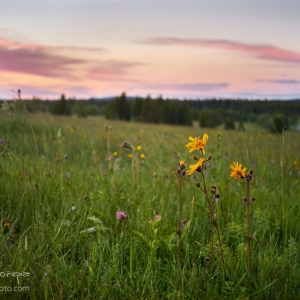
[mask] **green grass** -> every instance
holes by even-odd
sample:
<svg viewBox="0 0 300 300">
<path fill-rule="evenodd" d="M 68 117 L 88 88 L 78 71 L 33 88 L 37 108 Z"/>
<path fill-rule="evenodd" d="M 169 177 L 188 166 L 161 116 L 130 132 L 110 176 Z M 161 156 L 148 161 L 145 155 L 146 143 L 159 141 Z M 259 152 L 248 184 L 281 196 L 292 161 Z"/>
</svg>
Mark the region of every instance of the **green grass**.
<svg viewBox="0 0 300 300">
<path fill-rule="evenodd" d="M 0 292 L 0 299 L 300 299 L 300 281 L 299 164 L 300 137 L 298 132 L 287 132 L 284 147 L 284 163 L 281 168 L 282 136 L 269 134 L 247 125 L 245 132 L 219 130 L 221 134 L 219 146 L 217 140 L 217 130 L 206 130 L 196 127 L 182 127 L 121 122 L 92 117 L 81 119 L 74 117 L 56 117 L 46 114 L 28 114 L 18 115 L 1 113 L 0 118 L 0 138 L 5 142 L 0 146 L 1 260 L 1 272 L 29 272 L 29 276 L 0 276 L 1 286 L 29 286 L 29 292 Z M 213 157 L 206 165 L 205 175 L 208 186 L 215 184 L 221 197 L 218 206 L 219 227 L 224 249 L 226 272 L 225 283 L 222 279 L 222 266 L 217 236 L 214 236 L 215 258 L 212 268 L 205 263 L 205 257 L 210 256 L 210 232 L 209 209 L 203 193 L 195 186 L 195 182 L 201 179 L 199 174 L 183 177 L 183 219 L 188 220 L 182 234 L 181 257 L 183 284 L 182 289 L 178 289 L 177 242 L 177 222 L 179 201 L 178 166 L 174 153 L 174 148 L 189 165 L 194 163 L 185 145 L 189 136 L 203 136 L 204 131 L 210 136 L 205 149 L 207 154 L 211 153 Z M 251 204 L 252 262 L 253 284 L 250 284 L 247 269 L 245 206 L 242 200 L 246 193 L 245 182 L 231 179 L 229 165 L 234 161 L 238 161 L 248 168 L 254 170 L 255 177 L 251 182 L 250 196 L 257 199 Z M 126 211 L 127 217 L 123 222 L 116 219 L 117 210 Z M 120 148 L 124 140 L 134 146 L 135 150 Z M 4 218 L 10 218 L 10 226 L 3 226 Z M 105 131 L 104 124 L 114 127 L 109 131 Z M 155 215 L 162 215 L 161 220 L 155 220 Z"/>
</svg>

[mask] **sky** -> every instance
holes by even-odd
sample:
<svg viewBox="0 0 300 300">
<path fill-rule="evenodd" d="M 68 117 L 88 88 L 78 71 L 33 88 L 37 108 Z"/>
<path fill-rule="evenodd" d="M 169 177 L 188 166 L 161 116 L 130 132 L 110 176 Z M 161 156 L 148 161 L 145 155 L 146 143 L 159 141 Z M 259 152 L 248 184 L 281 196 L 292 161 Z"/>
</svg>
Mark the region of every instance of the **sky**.
<svg viewBox="0 0 300 300">
<path fill-rule="evenodd" d="M 84 99 L 116 96 L 124 92 L 129 96 L 144 96 L 187 99 L 226 98 L 255 99 L 300 99 L 300 0 L 208 0 L 18 0 L 0 0 L 0 99 L 11 100 L 15 95 L 15 91 L 20 89 L 24 98 L 59 99 L 62 93 L 68 98 Z"/>
</svg>

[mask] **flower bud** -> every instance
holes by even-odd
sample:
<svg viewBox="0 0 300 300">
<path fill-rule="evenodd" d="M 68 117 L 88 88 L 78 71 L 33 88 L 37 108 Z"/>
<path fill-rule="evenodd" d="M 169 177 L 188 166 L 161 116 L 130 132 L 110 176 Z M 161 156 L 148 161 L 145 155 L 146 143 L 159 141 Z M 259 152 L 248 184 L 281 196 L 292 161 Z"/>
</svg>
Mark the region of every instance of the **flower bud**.
<svg viewBox="0 0 300 300">
<path fill-rule="evenodd" d="M 192 156 L 193 160 L 197 161 L 198 159 L 199 158 L 195 155 Z"/>
<path fill-rule="evenodd" d="M 180 164 L 179 168 L 182 170 L 186 167 L 185 166 L 184 164 Z"/>
<path fill-rule="evenodd" d="M 200 184 L 201 183 L 197 182 L 194 184 L 199 188 L 200 188 Z"/>
<path fill-rule="evenodd" d="M 205 260 L 206 265 L 209 265 L 210 263 L 210 258 L 208 257 L 206 257 Z"/>
<path fill-rule="evenodd" d="M 206 159 L 211 160 L 212 158 L 212 154 L 209 154 L 208 158 Z"/>
</svg>

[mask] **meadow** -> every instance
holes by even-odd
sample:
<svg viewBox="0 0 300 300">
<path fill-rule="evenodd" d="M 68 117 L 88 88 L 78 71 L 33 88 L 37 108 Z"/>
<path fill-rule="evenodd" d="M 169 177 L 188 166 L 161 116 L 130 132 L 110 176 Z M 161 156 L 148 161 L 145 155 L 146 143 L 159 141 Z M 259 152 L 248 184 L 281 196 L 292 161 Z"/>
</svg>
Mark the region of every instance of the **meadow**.
<svg viewBox="0 0 300 300">
<path fill-rule="evenodd" d="M 2 112 L 0 116 L 0 137 L 1 259 L 0 263 L 1 299 L 233 299 L 300 299 L 300 224 L 299 219 L 300 133 L 288 131 L 284 134 L 271 134 L 251 126 L 242 131 L 207 130 L 198 126 L 188 127 L 157 125 L 106 120 L 99 117 L 78 118 L 38 114 Z M 195 164 L 191 155 L 203 156 L 200 150 L 189 153 L 187 146 L 189 136 L 202 138 L 206 132 L 205 157 L 211 156 L 200 169 L 188 176 L 189 165 Z M 237 161 L 249 170 L 253 170 L 249 194 L 252 198 L 245 199 L 247 191 L 246 180 L 231 178 L 229 165 Z M 8 287 L 29 287 L 24 291 L 7 291 Z M 213 192 L 203 193 L 212 186 L 217 188 L 218 200 Z"/>
</svg>

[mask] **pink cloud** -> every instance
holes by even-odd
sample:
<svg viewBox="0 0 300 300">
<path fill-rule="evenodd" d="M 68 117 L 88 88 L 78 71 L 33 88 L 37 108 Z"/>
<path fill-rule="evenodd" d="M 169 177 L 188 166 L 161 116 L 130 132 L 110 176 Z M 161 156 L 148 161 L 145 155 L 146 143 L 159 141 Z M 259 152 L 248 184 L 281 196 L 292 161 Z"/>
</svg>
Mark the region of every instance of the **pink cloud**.
<svg viewBox="0 0 300 300">
<path fill-rule="evenodd" d="M 81 59 L 73 59 L 67 58 L 63 56 L 53 55 L 48 53 L 44 51 L 24 49 L 12 49 L 0 48 L 0 70 L 5 71 L 21 73 L 27 74 L 38 75 L 48 77 L 72 77 L 69 67 L 74 65 L 83 64 L 85 61 Z"/>
<path fill-rule="evenodd" d="M 244 43 L 225 40 L 194 39 L 175 38 L 169 37 L 164 38 L 149 38 L 141 42 L 146 44 L 165 45 L 176 45 L 198 47 L 211 47 L 219 49 L 224 50 L 239 52 L 244 52 L 255 56 L 256 58 L 261 59 L 277 61 L 285 62 L 300 63 L 300 53 L 291 51 L 285 49 L 270 45 L 256 44 L 246 44 Z"/>
<path fill-rule="evenodd" d="M 44 45 L 27 44 L 21 43 L 16 42 L 1 38 L 0 39 L 0 46 L 1 48 L 12 49 L 20 49 L 37 50 L 46 50 L 51 48 Z"/>
<path fill-rule="evenodd" d="M 289 85 L 300 84 L 300 81 L 299 80 L 291 79 L 259 79 L 255 80 L 258 82 L 269 83 L 280 84 L 285 85 Z"/>
<path fill-rule="evenodd" d="M 90 70 L 88 76 L 93 79 L 99 79 L 107 81 L 125 81 L 136 82 L 135 80 L 131 80 L 127 78 L 128 70 L 138 66 L 144 65 L 143 63 L 126 61 L 120 61 L 108 60 L 110 61 L 105 61 L 101 63 L 95 68 Z"/>
<path fill-rule="evenodd" d="M 107 50 L 103 48 L 99 47 L 89 47 L 69 46 L 52 46 L 36 44 L 24 43 L 15 42 L 10 40 L 4 39 L 0 37 L 0 47 L 3 47 L 9 49 L 20 49 L 37 50 L 41 50 L 39 51 L 46 50 L 72 50 L 91 51 L 106 52 Z"/>
<path fill-rule="evenodd" d="M 69 58 L 63 55 L 53 54 L 60 50 L 81 51 L 106 51 L 102 48 L 75 47 L 65 46 L 58 46 L 54 47 L 52 46 L 20 43 L 0 38 L 0 70 L 4 71 L 36 75 L 48 77 L 53 77 L 76 78 L 72 74 L 72 68 L 85 63 L 89 61 L 85 59 L 75 58 Z"/>
</svg>

